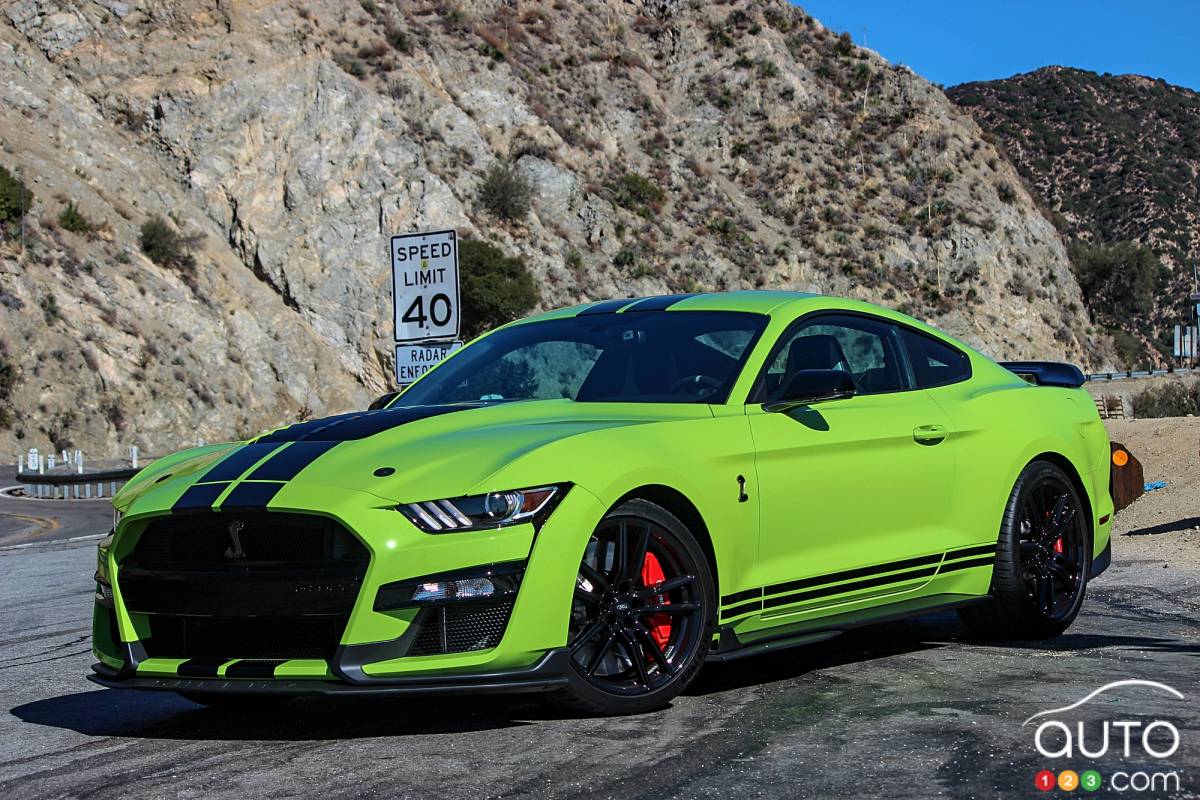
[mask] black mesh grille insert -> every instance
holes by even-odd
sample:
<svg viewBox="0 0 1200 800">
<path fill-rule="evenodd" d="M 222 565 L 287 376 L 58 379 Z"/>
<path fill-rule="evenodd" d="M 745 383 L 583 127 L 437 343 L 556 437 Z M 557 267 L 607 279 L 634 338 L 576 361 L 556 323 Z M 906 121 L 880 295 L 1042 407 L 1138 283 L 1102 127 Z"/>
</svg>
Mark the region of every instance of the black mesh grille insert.
<svg viewBox="0 0 1200 800">
<path fill-rule="evenodd" d="M 327 658 L 333 655 L 349 617 L 369 561 L 369 553 L 358 539 L 333 520 L 307 515 L 257 512 L 171 516 L 151 522 L 116 575 L 125 605 L 132 612 L 149 615 L 150 637 L 143 642 L 149 656 L 192 658 Z"/>
<path fill-rule="evenodd" d="M 497 646 L 503 637 L 513 606 L 513 599 L 494 602 L 467 603 L 429 609 L 422 613 L 421 628 L 409 652 L 409 656 L 425 656 L 488 649 Z"/>
</svg>

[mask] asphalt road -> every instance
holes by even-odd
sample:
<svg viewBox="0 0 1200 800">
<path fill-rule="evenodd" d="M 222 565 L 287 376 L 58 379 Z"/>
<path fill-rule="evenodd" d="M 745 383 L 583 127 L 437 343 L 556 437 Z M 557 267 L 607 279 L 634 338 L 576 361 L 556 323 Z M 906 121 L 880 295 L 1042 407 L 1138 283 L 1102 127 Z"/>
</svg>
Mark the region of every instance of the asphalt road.
<svg viewBox="0 0 1200 800">
<path fill-rule="evenodd" d="M 968 640 L 953 615 L 860 630 L 822 644 L 705 669 L 696 685 L 667 710 L 625 719 L 565 719 L 521 698 L 369 700 L 303 699 L 275 711 L 246 714 L 201 708 L 173 695 L 146 695 L 99 688 L 87 682 L 93 542 L 45 543 L 0 552 L 0 797 L 290 797 L 485 798 L 502 796 L 543 798 L 843 797 L 1044 797 L 1032 787 L 1037 770 L 1094 767 L 1108 780 L 1117 769 L 1179 773 L 1184 790 L 1169 796 L 1196 797 L 1200 787 L 1200 669 L 1200 574 L 1138 553 L 1145 535 L 1120 537 L 1114 567 L 1093 585 L 1081 616 L 1067 634 L 1050 642 L 994 645 Z M 1179 728 L 1182 745 L 1169 759 L 1120 758 L 1119 742 L 1100 760 L 1047 759 L 1037 754 L 1027 716 L 1067 705 L 1109 682 L 1130 677 L 1165 682 L 1187 696 L 1184 702 L 1139 688 L 1104 697 L 1100 711 L 1166 718 Z M 1107 784 L 1093 796 L 1116 796 Z"/>
<path fill-rule="evenodd" d="M 106 532 L 111 524 L 112 512 L 108 499 L 76 500 L 42 500 L 12 497 L 0 493 L 0 547 L 31 542 L 60 540 Z M 0 490 L 17 485 L 15 467 L 9 463 L 0 467 Z"/>
</svg>

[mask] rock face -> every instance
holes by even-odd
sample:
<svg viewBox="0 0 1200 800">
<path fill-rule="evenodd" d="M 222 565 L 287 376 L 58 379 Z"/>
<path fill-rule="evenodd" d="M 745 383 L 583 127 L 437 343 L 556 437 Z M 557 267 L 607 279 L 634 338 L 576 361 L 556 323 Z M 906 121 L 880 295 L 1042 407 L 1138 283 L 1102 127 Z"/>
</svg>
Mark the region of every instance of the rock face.
<svg viewBox="0 0 1200 800">
<path fill-rule="evenodd" d="M 604 297 L 699 289 L 793 288 L 848 295 L 903 308 L 998 356 L 1064 358 L 1099 366 L 1108 352 L 1082 307 L 1061 240 L 972 120 L 923 79 L 860 48 L 783 2 L 481 2 L 468 4 L 315 0 L 284 2 L 15 0 L 0 11 L 0 164 L 19 175 L 35 194 L 21 236 L 14 226 L 0 243 L 0 341 L 16 378 L 8 403 L 18 413 L 0 440 L 7 450 L 68 443 L 109 451 L 126 442 L 159 452 L 193 440 L 243 436 L 298 416 L 362 407 L 390 384 L 392 358 L 387 237 L 394 232 L 451 226 L 527 260 L 546 308 Z M 512 163 L 535 187 L 531 213 L 516 222 L 498 221 L 476 199 L 485 172 L 499 161 Z M 199 242 L 193 270 L 156 266 L 138 250 L 138 227 L 156 213 Z M 70 201 L 97 229 L 90 234 L 65 231 L 55 221 Z"/>
<path fill-rule="evenodd" d="M 1189 296 L 1193 290 L 1192 267 L 1200 256 L 1200 93 L 1138 75 L 1101 75 L 1083 70 L 1054 66 L 1000 80 L 964 84 L 950 88 L 946 95 L 973 115 L 1003 148 L 1042 205 L 1052 211 L 1058 228 L 1068 237 L 1099 243 L 1130 241 L 1150 248 L 1171 272 L 1146 313 L 1133 316 L 1123 309 L 1115 311 L 1093 301 L 1091 309 L 1097 320 L 1141 336 L 1160 367 L 1175 363 L 1170 357 L 1174 326 L 1190 316 Z"/>
</svg>

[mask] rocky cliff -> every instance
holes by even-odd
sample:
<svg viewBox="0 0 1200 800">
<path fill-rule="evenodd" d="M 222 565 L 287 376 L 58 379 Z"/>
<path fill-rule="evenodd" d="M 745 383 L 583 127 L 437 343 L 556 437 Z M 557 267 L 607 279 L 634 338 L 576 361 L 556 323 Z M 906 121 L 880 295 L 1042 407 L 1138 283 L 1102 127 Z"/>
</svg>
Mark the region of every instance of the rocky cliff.
<svg viewBox="0 0 1200 800">
<path fill-rule="evenodd" d="M 526 261 L 544 308 L 613 296 L 700 289 L 793 288 L 849 295 L 903 308 L 998 356 L 1067 358 L 1097 365 L 1107 352 L 1082 306 L 1061 239 L 1026 194 L 1013 168 L 983 139 L 974 121 L 927 81 L 829 32 L 799 9 L 779 2 L 450 2 L 15 0 L 0 11 L 0 163 L 31 188 L 32 208 L 0 241 L 0 344 L 12 378 L 7 404 L 17 412 L 0 435 L 4 449 L 72 443 L 106 451 L 131 441 L 157 452 L 189 441 L 245 435 L 296 416 L 359 408 L 389 385 L 392 358 L 387 237 L 393 232 L 450 226 Z M 509 221 L 479 201 L 484 174 L 497 163 L 508 164 L 533 187 L 531 209 Z M 193 247 L 190 262 L 155 264 L 139 247 L 139 228 L 156 214 Z"/>
</svg>

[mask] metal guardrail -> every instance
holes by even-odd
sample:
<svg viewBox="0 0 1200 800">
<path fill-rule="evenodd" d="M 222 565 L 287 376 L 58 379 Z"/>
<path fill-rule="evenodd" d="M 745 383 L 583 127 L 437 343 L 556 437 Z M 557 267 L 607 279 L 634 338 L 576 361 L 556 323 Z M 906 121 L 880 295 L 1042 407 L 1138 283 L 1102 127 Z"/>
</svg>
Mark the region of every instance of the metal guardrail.
<svg viewBox="0 0 1200 800">
<path fill-rule="evenodd" d="M 86 472 L 35 473 L 31 472 L 21 472 L 16 477 L 17 481 L 24 489 L 26 496 L 41 499 L 85 499 L 111 497 L 132 477 L 139 472 L 140 468 L 124 467 L 119 468 Z"/>
<path fill-rule="evenodd" d="M 1106 381 L 1154 377 L 1195 373 L 1200 372 L 1199 368 L 1166 368 L 1168 369 L 1150 370 L 1119 371 L 1089 374 L 1085 376 L 1087 381 Z"/>
</svg>

